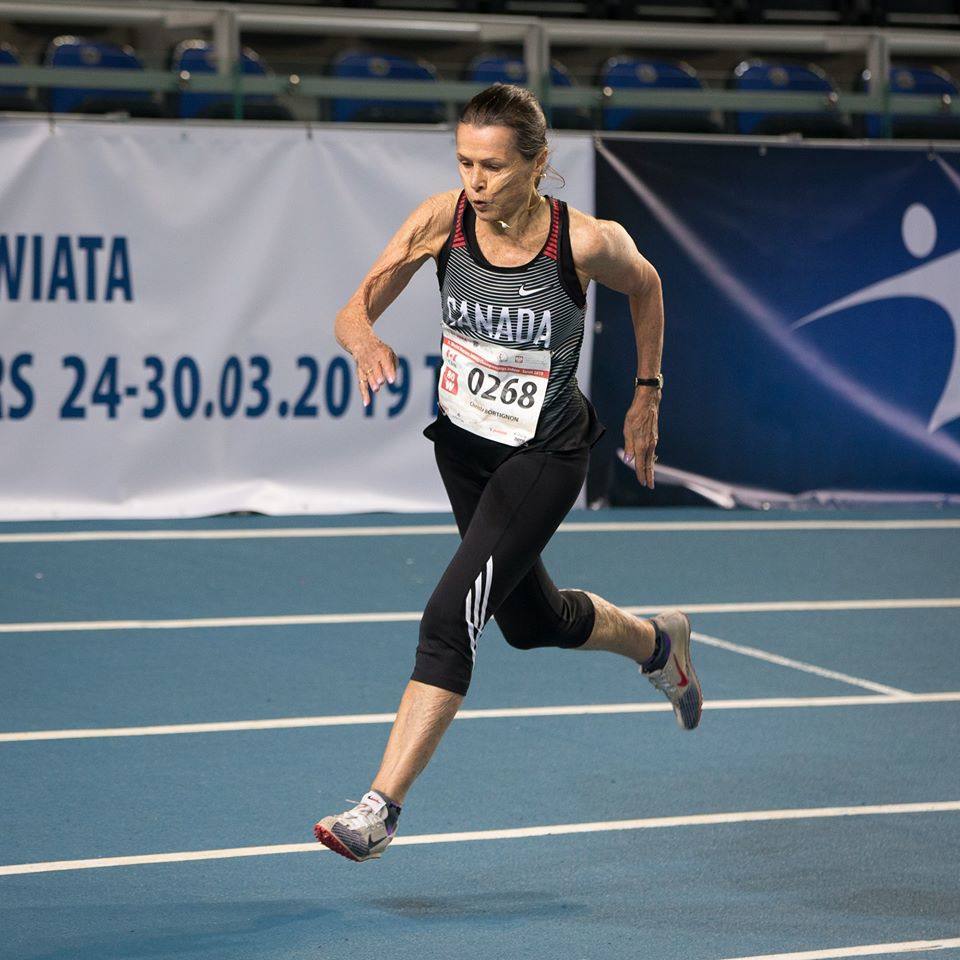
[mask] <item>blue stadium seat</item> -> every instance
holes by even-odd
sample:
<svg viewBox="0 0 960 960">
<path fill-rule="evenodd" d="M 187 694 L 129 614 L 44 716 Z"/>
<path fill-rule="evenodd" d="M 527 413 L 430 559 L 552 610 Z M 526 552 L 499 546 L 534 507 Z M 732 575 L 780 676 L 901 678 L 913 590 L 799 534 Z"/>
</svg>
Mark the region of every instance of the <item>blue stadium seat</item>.
<svg viewBox="0 0 960 960">
<path fill-rule="evenodd" d="M 733 89 L 747 91 L 789 91 L 822 92 L 826 98 L 837 93 L 834 84 L 821 68 L 813 64 L 801 64 L 756 60 L 741 62 L 735 69 L 730 85 Z M 796 132 L 807 137 L 829 137 L 842 138 L 851 136 L 851 128 L 848 119 L 837 112 L 803 113 L 740 112 L 734 115 L 732 125 L 736 133 L 778 135 Z"/>
<path fill-rule="evenodd" d="M 527 74 L 524 62 L 517 58 L 501 54 L 481 54 L 476 57 L 467 65 L 464 75 L 464 80 L 491 85 L 498 82 L 511 84 L 524 85 L 527 81 Z"/>
<path fill-rule="evenodd" d="M 50 111 L 66 113 L 99 113 L 122 111 L 135 116 L 157 117 L 163 114 L 150 91 L 101 90 L 77 88 L 49 88 L 44 99 Z M 64 35 L 54 39 L 46 50 L 45 65 L 57 68 L 143 71 L 142 63 L 130 47 L 106 42 L 91 42 L 79 37 Z"/>
<path fill-rule="evenodd" d="M 37 104 L 28 94 L 27 88 L 22 86 L 0 86 L 0 111 L 29 111 L 37 109 Z M 21 62 L 18 52 L 13 46 L 6 42 L 0 42 L 0 75 L 4 66 L 19 66 Z"/>
<path fill-rule="evenodd" d="M 234 114 L 233 97 L 227 94 L 211 93 L 197 93 L 185 90 L 176 97 L 174 112 L 179 118 L 230 119 Z M 217 73 L 216 55 L 211 44 L 199 38 L 181 42 L 174 49 L 170 65 L 176 73 L 203 74 Z M 245 119 L 266 120 L 292 120 L 292 114 L 271 95 L 248 95 L 243 98 L 243 115 Z M 244 75 L 257 76 L 268 76 L 268 70 L 256 52 L 246 47 L 241 52 L 241 70 Z"/>
<path fill-rule="evenodd" d="M 601 68 L 599 82 L 601 86 L 615 89 L 681 89 L 696 90 L 703 89 L 703 84 L 694 69 L 681 61 L 618 56 L 608 59 Z M 720 125 L 711 115 L 709 111 L 665 108 L 661 109 L 612 107 L 603 109 L 603 128 L 609 130 L 639 130 L 669 132 L 691 132 L 720 133 Z"/>
<path fill-rule="evenodd" d="M 330 119 L 339 122 L 371 122 L 442 123 L 446 117 L 443 102 L 434 100 L 389 100 L 346 98 L 334 98 L 330 104 Z M 331 66 L 331 75 L 340 78 L 437 81 L 437 73 L 433 65 L 422 59 L 415 60 L 387 53 L 370 53 L 355 51 L 345 51 L 335 58 Z"/>
<path fill-rule="evenodd" d="M 464 80 L 491 85 L 498 82 L 522 85 L 527 84 L 527 72 L 524 62 L 517 58 L 500 54 L 483 54 L 474 58 L 468 65 L 464 73 Z M 547 119 L 551 126 L 558 128 L 589 128 L 591 124 L 589 110 L 570 107 L 549 108 Z M 552 59 L 550 73 L 551 86 L 572 87 L 574 83 L 567 68 L 558 61 Z"/>
<path fill-rule="evenodd" d="M 891 94 L 909 94 L 959 97 L 958 85 L 946 71 L 938 67 L 917 67 L 895 66 L 890 70 L 889 82 Z M 891 135 L 900 138 L 917 138 L 922 139 L 941 138 L 960 139 L 960 118 L 951 115 L 935 116 L 896 115 L 891 116 Z M 865 117 L 864 132 L 867 137 L 882 137 L 884 133 L 884 117 L 869 114 Z M 870 79 L 869 71 L 864 71 L 861 78 L 862 85 L 865 89 Z"/>
</svg>

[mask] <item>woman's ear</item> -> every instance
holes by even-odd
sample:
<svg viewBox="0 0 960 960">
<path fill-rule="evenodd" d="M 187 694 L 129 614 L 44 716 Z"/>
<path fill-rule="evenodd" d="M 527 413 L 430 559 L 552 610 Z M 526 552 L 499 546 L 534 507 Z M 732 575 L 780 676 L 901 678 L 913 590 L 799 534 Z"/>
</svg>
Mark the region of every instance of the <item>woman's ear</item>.
<svg viewBox="0 0 960 960">
<path fill-rule="evenodd" d="M 538 187 L 540 183 L 545 175 L 545 172 L 548 165 L 549 154 L 547 148 L 544 147 L 537 159 L 536 176 L 536 184 Z"/>
</svg>

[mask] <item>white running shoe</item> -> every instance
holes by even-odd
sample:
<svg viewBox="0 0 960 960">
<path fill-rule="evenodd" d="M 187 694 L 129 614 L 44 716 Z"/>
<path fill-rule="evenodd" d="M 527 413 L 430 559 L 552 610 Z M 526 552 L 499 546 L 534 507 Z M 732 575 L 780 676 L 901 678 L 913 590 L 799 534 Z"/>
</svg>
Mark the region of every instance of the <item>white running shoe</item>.
<svg viewBox="0 0 960 960">
<path fill-rule="evenodd" d="M 315 824 L 314 833 L 317 840 L 333 851 L 351 860 L 359 862 L 380 857 L 395 835 L 400 807 L 386 801 L 377 792 L 369 791 L 353 809 L 325 818 Z"/>
<path fill-rule="evenodd" d="M 688 617 L 681 610 L 668 610 L 652 618 L 659 630 L 669 638 L 670 649 L 667 661 L 661 669 L 647 672 L 641 668 L 641 673 L 672 703 L 677 722 L 682 729 L 691 730 L 698 726 L 701 715 L 703 698 L 699 681 L 693 668 L 690 653 L 691 626 Z"/>
</svg>

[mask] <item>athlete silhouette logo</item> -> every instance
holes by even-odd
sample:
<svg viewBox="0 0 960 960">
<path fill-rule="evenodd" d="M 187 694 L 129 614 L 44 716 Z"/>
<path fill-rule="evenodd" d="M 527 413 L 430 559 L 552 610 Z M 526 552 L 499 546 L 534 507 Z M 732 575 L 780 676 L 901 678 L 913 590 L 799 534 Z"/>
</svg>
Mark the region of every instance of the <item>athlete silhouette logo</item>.
<svg viewBox="0 0 960 960">
<path fill-rule="evenodd" d="M 856 292 L 793 323 L 790 318 L 741 279 L 734 268 L 693 229 L 666 200 L 600 140 L 595 149 L 637 197 L 650 214 L 714 289 L 804 372 L 854 408 L 896 434 L 949 461 L 952 466 L 960 465 L 960 441 L 939 428 L 960 417 L 960 335 L 960 292 L 957 288 L 960 263 L 959 250 Z M 879 396 L 795 333 L 793 329 L 852 305 L 897 297 L 916 297 L 940 304 L 952 321 L 955 337 L 953 361 L 944 389 L 929 421 Z M 921 260 L 930 255 L 934 246 L 928 237 L 927 244 L 920 243 L 918 224 L 936 222 L 915 211 L 904 219 L 907 249 Z M 960 195 L 960 170 L 935 153 L 930 156 L 950 183 Z"/>
<path fill-rule="evenodd" d="M 930 301 L 940 306 L 950 318 L 954 332 L 954 349 L 952 362 L 945 386 L 926 429 L 931 433 L 960 416 L 960 248 L 899 274 L 866 287 L 813 312 L 793 323 L 790 329 L 795 330 L 811 322 L 861 304 L 900 297 L 913 297 Z M 930 210 L 920 203 L 913 203 L 903 214 L 901 229 L 904 245 L 915 258 L 924 259 L 934 250 L 937 238 L 937 223 Z"/>
</svg>

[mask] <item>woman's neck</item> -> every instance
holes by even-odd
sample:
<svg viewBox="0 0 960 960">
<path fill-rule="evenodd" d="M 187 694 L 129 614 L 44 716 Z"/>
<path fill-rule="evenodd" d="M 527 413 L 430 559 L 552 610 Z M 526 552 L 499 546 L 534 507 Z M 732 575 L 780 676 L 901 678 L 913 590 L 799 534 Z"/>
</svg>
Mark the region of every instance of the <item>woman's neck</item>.
<svg viewBox="0 0 960 960">
<path fill-rule="evenodd" d="M 505 237 L 520 243 L 538 228 L 541 208 L 545 206 L 545 198 L 538 193 L 534 193 L 528 200 L 525 206 L 514 212 L 507 221 L 499 220 L 491 222 L 491 231 L 498 236 Z"/>
</svg>

